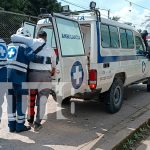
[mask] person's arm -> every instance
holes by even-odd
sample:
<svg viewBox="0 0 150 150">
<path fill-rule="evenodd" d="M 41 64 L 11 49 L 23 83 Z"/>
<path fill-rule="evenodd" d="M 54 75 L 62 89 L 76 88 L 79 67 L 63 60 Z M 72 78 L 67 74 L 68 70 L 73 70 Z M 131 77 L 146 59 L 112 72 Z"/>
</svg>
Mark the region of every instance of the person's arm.
<svg viewBox="0 0 150 150">
<path fill-rule="evenodd" d="M 33 38 L 29 37 L 21 36 L 22 35 L 13 34 L 11 37 L 11 41 L 14 42 L 18 42 L 23 43 L 28 46 L 31 47 L 33 46 Z"/>
<path fill-rule="evenodd" d="M 51 60 L 52 68 L 51 75 L 54 76 L 56 72 L 56 55 L 53 49 L 50 51 L 52 51 Z"/>
<path fill-rule="evenodd" d="M 36 55 L 33 50 L 29 47 L 27 47 L 24 52 L 24 54 L 28 60 L 29 61 L 33 61 L 31 62 L 43 64 L 45 60 L 46 58 L 47 60 L 47 57 Z"/>
</svg>

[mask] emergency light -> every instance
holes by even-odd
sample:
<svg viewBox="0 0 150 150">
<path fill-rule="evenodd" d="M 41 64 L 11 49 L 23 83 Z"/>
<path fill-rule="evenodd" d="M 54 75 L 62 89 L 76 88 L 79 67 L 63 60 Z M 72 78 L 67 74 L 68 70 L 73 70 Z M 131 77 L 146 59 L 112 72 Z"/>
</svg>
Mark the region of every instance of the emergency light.
<svg viewBox="0 0 150 150">
<path fill-rule="evenodd" d="M 40 14 L 47 14 L 48 13 L 46 8 L 40 8 Z"/>
<path fill-rule="evenodd" d="M 62 6 L 62 12 L 70 12 L 70 10 L 69 5 L 64 5 L 66 6 Z"/>
</svg>

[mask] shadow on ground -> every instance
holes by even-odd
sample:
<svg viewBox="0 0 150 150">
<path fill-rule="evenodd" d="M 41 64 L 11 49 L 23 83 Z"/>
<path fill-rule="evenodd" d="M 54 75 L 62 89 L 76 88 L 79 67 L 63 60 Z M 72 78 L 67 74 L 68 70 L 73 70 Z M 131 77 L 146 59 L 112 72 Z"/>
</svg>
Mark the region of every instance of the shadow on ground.
<svg viewBox="0 0 150 150">
<path fill-rule="evenodd" d="M 138 110 L 150 103 L 149 99 L 149 95 L 146 91 L 146 87 L 142 85 L 138 85 L 140 86 L 135 86 L 129 87 L 126 91 L 127 98 L 124 102 L 122 109 L 118 113 L 114 114 L 109 114 L 105 112 L 105 108 L 103 104 L 99 102 L 93 101 L 89 101 L 83 102 L 75 101 L 75 114 L 71 114 L 70 105 L 63 106 L 62 113 L 67 119 L 63 120 L 56 120 L 57 111 L 51 110 L 56 103 L 52 99 L 48 103 L 48 107 L 50 110 L 48 113 L 48 117 L 47 121 L 43 125 L 43 130 L 42 128 L 38 134 L 32 131 L 20 134 L 20 136 L 15 135 L 15 139 L 13 134 L 9 134 L 5 135 L 4 129 L 0 130 L 0 139 L 0 145 L 1 145 L 0 149 L 11 150 L 21 150 L 28 150 L 32 149 L 41 150 L 49 150 L 53 149 L 58 150 L 62 149 L 67 150 L 73 150 L 82 149 L 86 145 L 96 139 L 101 135 L 105 134 L 112 128 L 127 118 Z M 24 137 L 28 139 L 25 142 L 23 139 Z"/>
</svg>

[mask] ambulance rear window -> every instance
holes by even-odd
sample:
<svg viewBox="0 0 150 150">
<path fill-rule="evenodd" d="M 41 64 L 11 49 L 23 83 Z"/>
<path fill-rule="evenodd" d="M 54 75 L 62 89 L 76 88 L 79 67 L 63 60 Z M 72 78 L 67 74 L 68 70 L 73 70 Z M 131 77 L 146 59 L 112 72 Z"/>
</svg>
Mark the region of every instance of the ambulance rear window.
<svg viewBox="0 0 150 150">
<path fill-rule="evenodd" d="M 83 55 L 85 54 L 83 44 L 82 38 L 79 26 L 77 22 L 75 21 L 65 19 L 61 18 L 58 18 L 57 16 L 56 20 L 58 31 L 59 36 L 60 40 L 61 49 L 62 53 L 62 56 L 76 56 Z"/>
</svg>

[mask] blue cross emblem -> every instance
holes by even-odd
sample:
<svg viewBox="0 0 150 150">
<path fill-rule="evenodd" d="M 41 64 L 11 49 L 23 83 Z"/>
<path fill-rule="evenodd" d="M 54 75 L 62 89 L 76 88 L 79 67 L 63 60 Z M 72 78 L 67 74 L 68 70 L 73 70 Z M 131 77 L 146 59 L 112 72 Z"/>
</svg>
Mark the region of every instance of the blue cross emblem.
<svg viewBox="0 0 150 150">
<path fill-rule="evenodd" d="M 7 49 L 4 45 L 0 44 L 0 59 L 2 59 L 6 58 L 7 54 Z"/>
<path fill-rule="evenodd" d="M 8 59 L 13 59 L 16 55 L 17 51 L 15 47 L 10 47 L 8 50 Z"/>
<path fill-rule="evenodd" d="M 84 72 L 82 66 L 82 64 L 78 61 L 76 61 L 73 65 L 71 71 L 71 76 L 72 86 L 76 89 L 80 88 L 80 87 L 82 84 L 84 76 Z"/>
</svg>

